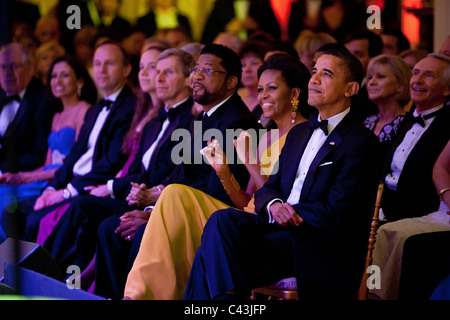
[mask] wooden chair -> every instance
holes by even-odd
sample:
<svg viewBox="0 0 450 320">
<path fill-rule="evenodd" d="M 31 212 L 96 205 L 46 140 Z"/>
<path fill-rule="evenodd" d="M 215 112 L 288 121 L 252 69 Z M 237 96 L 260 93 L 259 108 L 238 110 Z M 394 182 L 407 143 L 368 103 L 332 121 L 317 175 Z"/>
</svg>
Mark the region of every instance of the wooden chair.
<svg viewBox="0 0 450 320">
<path fill-rule="evenodd" d="M 299 300 L 298 295 L 296 277 L 293 278 L 286 278 L 270 286 L 259 288 L 252 290 L 251 300 L 256 300 L 260 294 L 270 300 Z M 381 181 L 378 187 L 370 231 L 368 248 L 364 270 L 366 271 L 372 262 L 372 253 L 374 248 L 375 240 L 379 222 L 379 210 L 381 205 L 381 201 L 384 188 L 384 183 Z M 368 300 L 368 291 L 367 284 L 368 274 L 364 272 L 361 282 L 358 294 L 358 300 Z"/>
<path fill-rule="evenodd" d="M 376 236 L 378 228 L 379 220 L 379 211 L 381 204 L 382 196 L 384 188 L 384 183 L 380 182 L 377 192 L 376 200 L 372 220 L 370 233 L 368 243 L 368 247 L 365 264 L 364 271 L 361 282 L 358 294 L 358 300 L 368 300 L 368 291 L 367 280 L 369 276 L 367 272 L 368 267 L 371 265 L 373 260 L 372 255 L 374 247 L 376 240 Z"/>
<path fill-rule="evenodd" d="M 258 295 L 264 297 L 269 300 L 298 300 L 297 282 L 295 277 L 287 278 L 280 281 L 270 286 L 258 288 L 253 290 L 250 299 L 253 300 L 258 300 Z"/>
</svg>

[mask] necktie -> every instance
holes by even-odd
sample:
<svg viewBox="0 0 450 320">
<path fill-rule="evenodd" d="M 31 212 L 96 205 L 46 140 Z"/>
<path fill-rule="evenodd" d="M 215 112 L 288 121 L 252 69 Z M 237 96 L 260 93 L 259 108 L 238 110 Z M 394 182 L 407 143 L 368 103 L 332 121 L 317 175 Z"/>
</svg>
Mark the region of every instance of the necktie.
<svg viewBox="0 0 450 320">
<path fill-rule="evenodd" d="M 419 115 L 418 116 L 413 118 L 412 122 L 415 123 L 417 123 L 423 127 L 425 127 L 425 122 L 423 121 L 431 118 L 435 116 L 436 116 L 437 113 L 442 110 L 442 108 L 438 110 L 429 114 L 423 116 Z"/>
<path fill-rule="evenodd" d="M 327 120 L 318 121 L 316 117 L 314 116 L 310 116 L 308 123 L 308 127 L 314 130 L 318 128 L 319 128 L 323 131 L 326 136 L 328 135 L 328 130 L 327 126 L 328 122 Z"/>
<path fill-rule="evenodd" d="M 3 101 L 3 106 L 4 106 L 12 102 L 12 101 L 16 101 L 20 103 L 21 101 L 20 97 L 16 94 L 17 95 L 7 96 L 5 97 Z"/>
<path fill-rule="evenodd" d="M 113 104 L 114 102 L 110 100 L 101 99 L 100 101 L 100 105 L 107 108 L 107 110 L 109 110 Z"/>
<path fill-rule="evenodd" d="M 158 115 L 158 120 L 161 120 L 159 121 L 164 122 L 166 118 L 170 121 L 168 122 L 172 122 L 175 116 L 175 109 L 172 108 L 167 111 L 165 108 L 161 108 L 161 109 Z"/>
</svg>

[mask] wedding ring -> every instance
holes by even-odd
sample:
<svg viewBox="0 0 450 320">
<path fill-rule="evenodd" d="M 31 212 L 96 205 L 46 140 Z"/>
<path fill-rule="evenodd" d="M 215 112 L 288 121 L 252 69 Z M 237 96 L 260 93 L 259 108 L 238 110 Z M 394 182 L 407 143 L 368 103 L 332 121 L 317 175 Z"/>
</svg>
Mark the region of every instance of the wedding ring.
<svg viewBox="0 0 450 320">
<path fill-rule="evenodd" d="M 131 236 L 129 235 L 125 238 L 130 241 L 131 241 Z"/>
</svg>

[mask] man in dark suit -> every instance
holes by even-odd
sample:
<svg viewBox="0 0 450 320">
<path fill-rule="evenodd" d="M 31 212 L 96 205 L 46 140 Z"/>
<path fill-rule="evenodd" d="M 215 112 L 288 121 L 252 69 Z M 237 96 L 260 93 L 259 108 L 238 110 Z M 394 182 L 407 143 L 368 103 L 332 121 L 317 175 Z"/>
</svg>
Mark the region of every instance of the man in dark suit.
<svg viewBox="0 0 450 320">
<path fill-rule="evenodd" d="M 203 111 L 194 123 L 190 130 L 180 134 L 183 139 L 180 143 L 187 148 L 181 152 L 191 155 L 175 167 L 172 174 L 168 175 L 158 187 L 162 189 L 169 184 L 174 183 L 184 184 L 198 189 L 227 203 L 232 203 L 214 170 L 209 164 L 204 161 L 200 151 L 212 137 L 207 135 L 208 132 L 214 134 L 216 138 L 225 137 L 227 129 L 233 130 L 240 129 L 261 128 L 257 122 L 236 92 L 237 85 L 240 79 L 242 69 L 239 57 L 235 52 L 224 46 L 213 44 L 204 47 L 198 61 L 192 69 L 190 74 L 192 93 L 192 98 L 203 107 Z M 122 299 L 127 275 L 138 252 L 143 232 L 132 234 L 128 240 L 132 242 L 132 248 L 127 251 L 129 255 L 118 257 L 117 248 L 121 247 L 117 240 L 118 236 L 110 226 L 106 220 L 99 228 L 96 274 L 96 294 L 116 299 Z M 134 187 L 128 199 L 131 204 L 147 199 L 147 205 L 156 202 L 161 192 L 155 188 L 148 189 L 144 188 Z M 237 164 L 237 156 L 232 145 L 235 162 L 229 167 L 241 186 L 247 185 L 249 178 L 249 173 L 243 164 Z M 171 161 L 176 161 L 175 157 L 180 155 L 176 152 L 172 152 Z M 127 236 L 120 225 L 116 232 Z M 228 149 L 224 143 L 224 153 Z M 230 136 L 231 141 L 236 136 Z M 185 138 L 189 140 L 186 144 Z"/>
<path fill-rule="evenodd" d="M 403 126 L 396 140 L 387 155 L 383 179 L 385 180 L 386 186 L 383 196 L 382 209 L 387 221 L 393 221 L 405 218 L 419 217 L 435 211 L 439 208 L 439 197 L 435 189 L 432 179 L 432 173 L 433 167 L 439 155 L 449 140 L 450 134 L 448 127 L 450 120 L 450 107 L 446 104 L 450 96 L 450 57 L 438 54 L 430 54 L 415 65 L 410 83 L 411 98 L 414 103 L 413 109 L 405 117 Z"/>
<path fill-rule="evenodd" d="M 94 57 L 94 81 L 103 93 L 104 99 L 90 108 L 86 115 L 84 124 L 80 131 L 77 141 L 61 167 L 55 174 L 54 178 L 39 197 L 27 199 L 19 204 L 17 211 L 11 212 L 5 211 L 2 216 L 2 224 L 7 236 L 20 238 L 35 239 L 40 219 L 61 204 L 81 194 L 87 193 L 84 187 L 105 183 L 121 169 L 126 160 L 126 155 L 121 152 L 122 140 L 129 128 L 134 111 L 135 99 L 131 89 L 125 84 L 131 69 L 126 53 L 118 43 L 106 42 L 97 48 Z M 14 230 L 14 219 L 18 219 L 18 230 Z"/>
<path fill-rule="evenodd" d="M 151 187 L 160 185 L 166 176 L 170 175 L 176 166 L 171 160 L 171 151 L 176 142 L 171 139 L 172 133 L 178 129 L 189 129 L 194 118 L 192 111 L 193 101 L 190 95 L 189 81 L 190 69 L 194 64 L 192 56 L 186 52 L 176 49 L 170 49 L 163 52 L 158 59 L 155 84 L 158 96 L 164 103 L 159 115 L 148 123 L 144 130 L 138 151 L 130 168 L 127 175 L 123 177 L 111 179 L 104 185 L 93 188 L 90 195 L 85 195 L 73 200 L 69 207 L 50 235 L 43 244 L 63 270 L 74 263 L 84 270 L 95 254 L 95 245 L 98 227 L 102 221 L 110 217 L 112 227 L 109 230 L 116 244 L 111 246 L 115 249 L 115 256 L 119 258 L 121 251 L 129 251 L 129 240 L 139 226 L 136 221 L 145 216 L 147 220 L 151 211 L 145 210 L 148 204 L 138 205 L 128 205 L 127 197 L 132 187 L 132 183 L 147 185 Z M 135 223 L 128 228 L 123 236 L 114 234 L 120 223 L 120 216 L 126 213 Z M 106 194 L 109 196 L 96 196 L 101 194 Z M 107 192 L 100 191 L 105 188 Z M 123 246 L 123 250 L 117 249 Z"/>
<path fill-rule="evenodd" d="M 232 292 L 236 298 L 253 288 L 269 285 L 284 278 L 296 276 L 299 287 L 299 296 L 303 299 L 348 299 L 356 295 L 363 269 L 370 219 L 382 164 L 379 145 L 375 136 L 358 122 L 350 112 L 350 99 L 358 90 L 363 75 L 361 63 L 345 49 L 326 51 L 317 61 L 309 85 L 309 96 L 308 103 L 319 110 L 319 119 L 312 116 L 308 122 L 295 126 L 289 133 L 279 159 L 279 169 L 255 195 L 256 215 L 231 208 L 215 212 L 208 221 L 203 232 L 202 243 L 195 258 L 185 295 L 185 299 L 212 299 L 229 298 Z"/>
<path fill-rule="evenodd" d="M 1 87 L 0 96 L 0 173 L 34 170 L 44 164 L 47 152 L 47 138 L 51 130 L 52 119 L 55 111 L 45 98 L 44 87 L 37 79 L 33 78 L 33 57 L 20 44 L 12 43 L 0 48 L 0 83 Z"/>
</svg>

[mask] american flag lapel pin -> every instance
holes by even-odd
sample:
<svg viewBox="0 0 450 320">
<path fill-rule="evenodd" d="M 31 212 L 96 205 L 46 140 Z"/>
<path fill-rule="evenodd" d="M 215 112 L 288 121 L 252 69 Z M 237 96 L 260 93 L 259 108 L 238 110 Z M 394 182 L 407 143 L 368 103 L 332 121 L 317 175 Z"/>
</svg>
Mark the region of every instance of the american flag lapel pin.
<svg viewBox="0 0 450 320">
<path fill-rule="evenodd" d="M 332 141 L 328 143 L 333 146 L 336 144 L 334 143 L 336 142 Z"/>
</svg>

